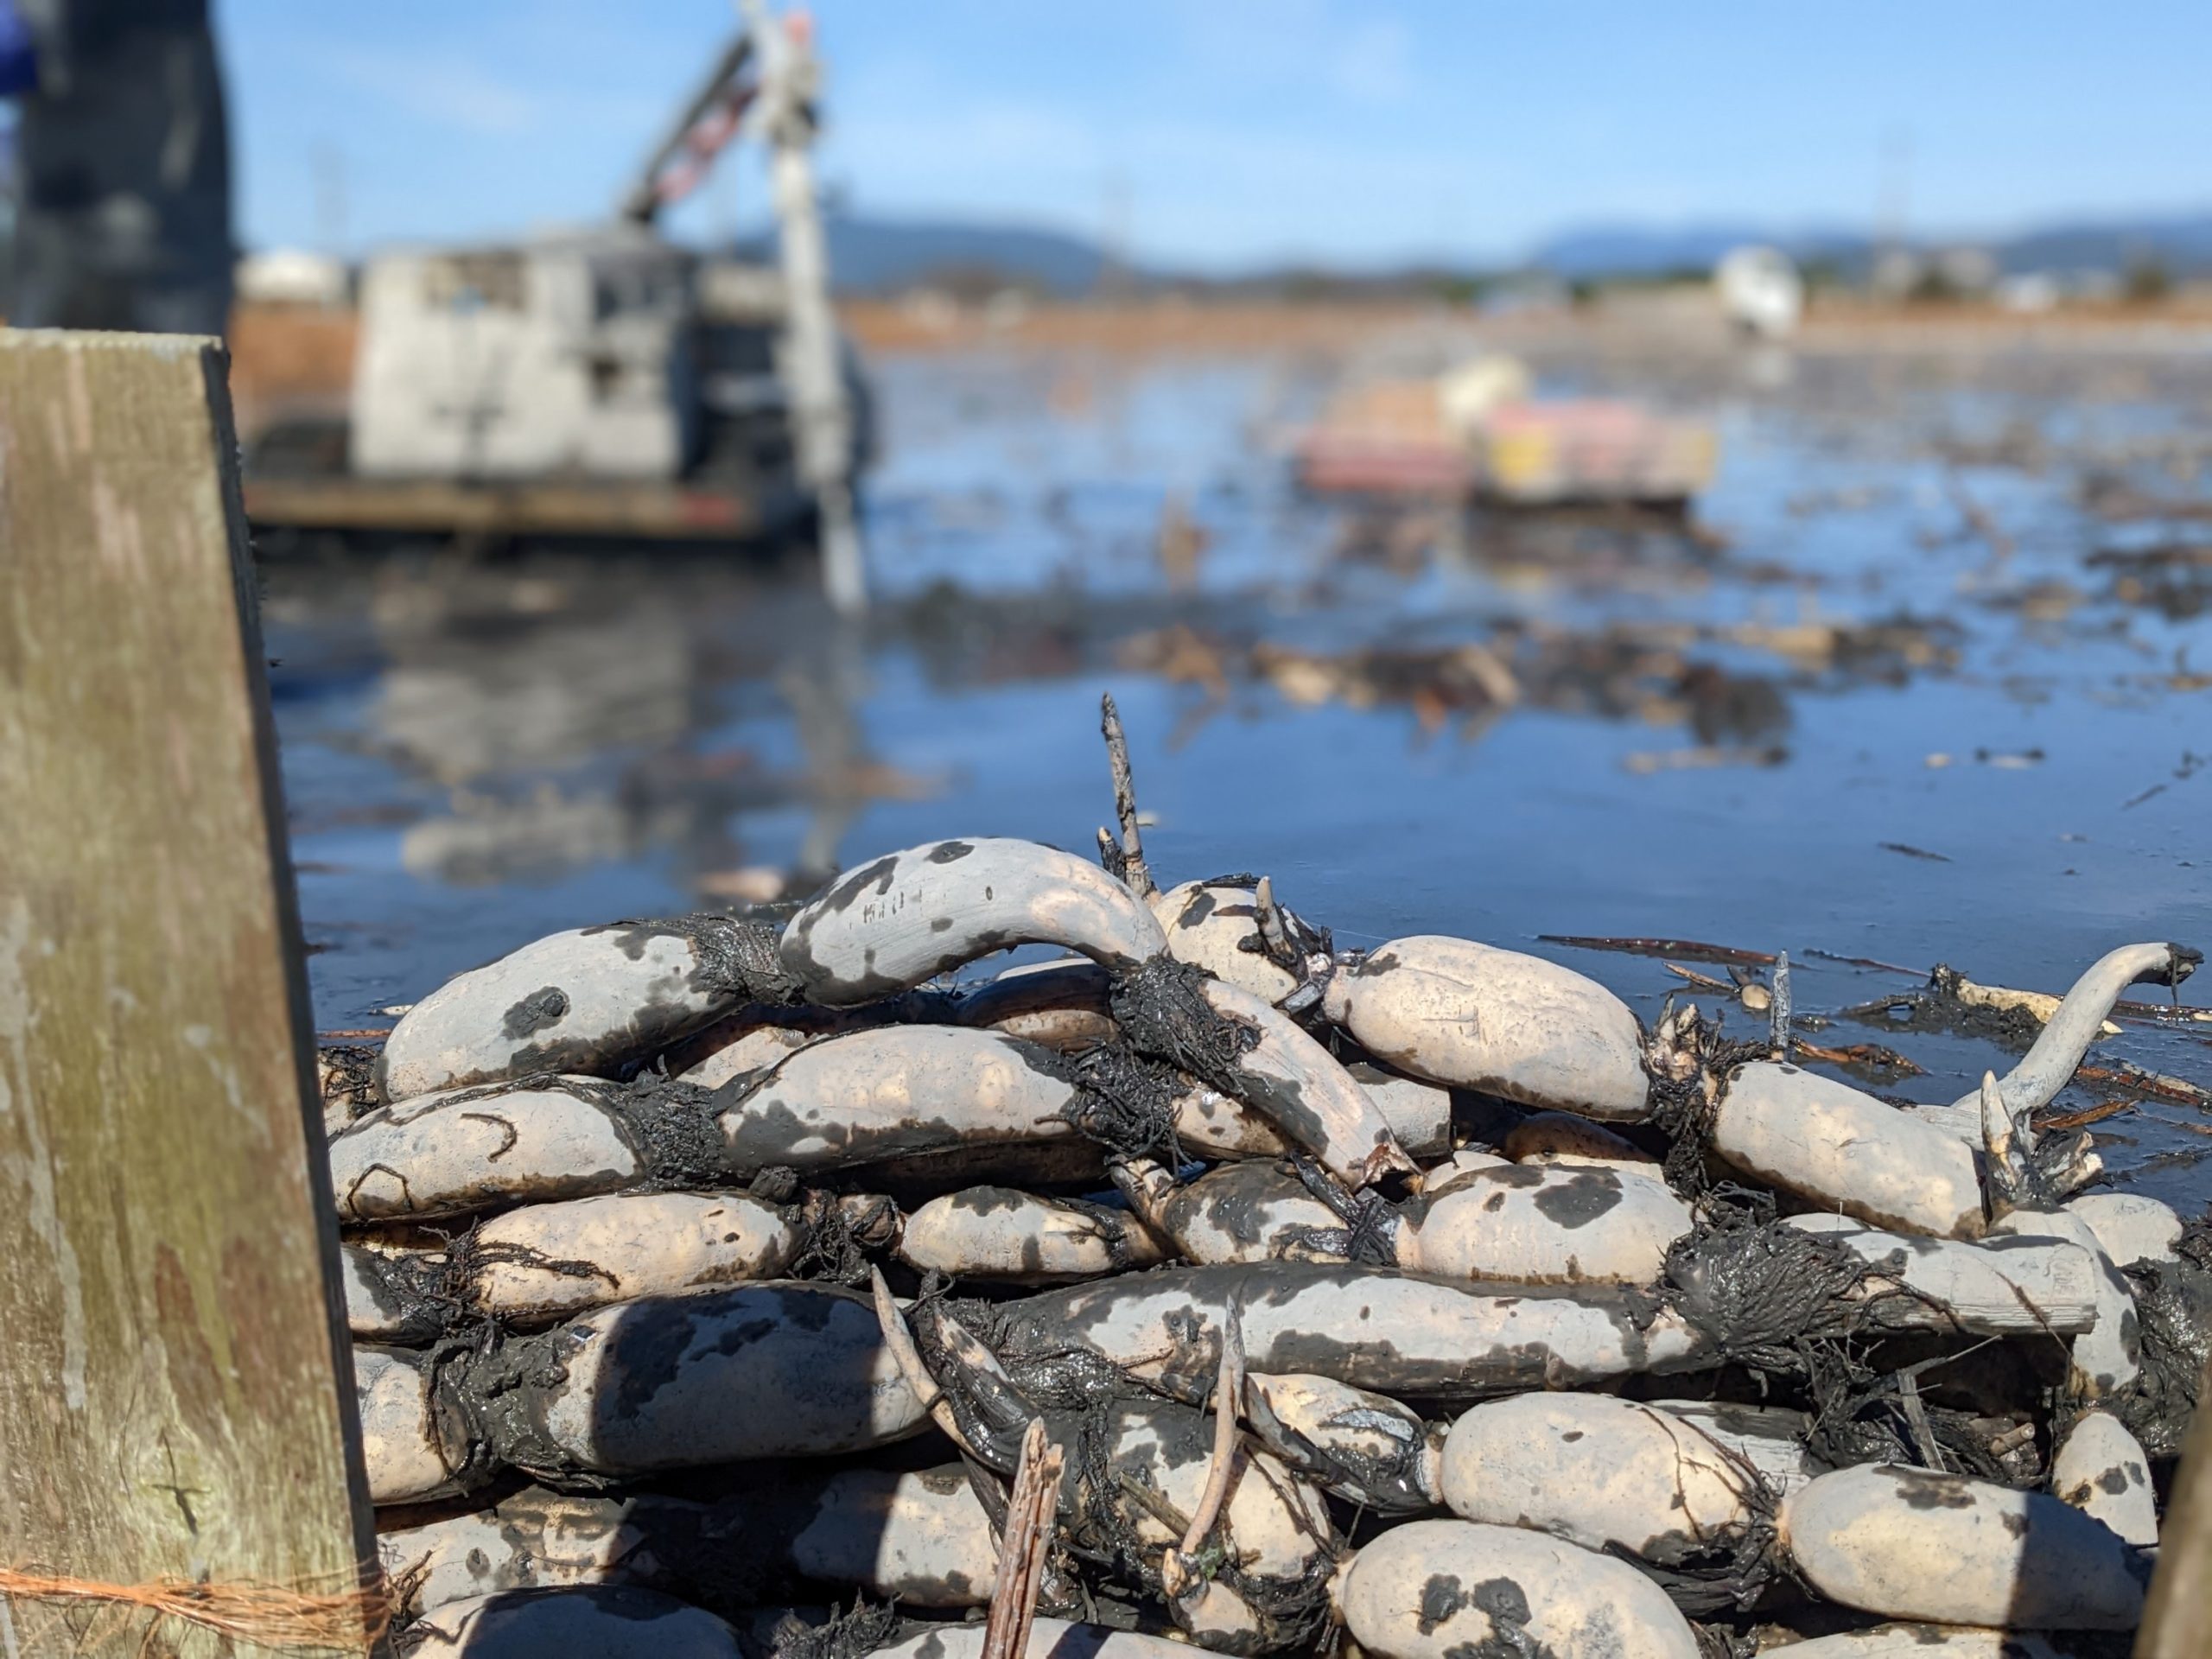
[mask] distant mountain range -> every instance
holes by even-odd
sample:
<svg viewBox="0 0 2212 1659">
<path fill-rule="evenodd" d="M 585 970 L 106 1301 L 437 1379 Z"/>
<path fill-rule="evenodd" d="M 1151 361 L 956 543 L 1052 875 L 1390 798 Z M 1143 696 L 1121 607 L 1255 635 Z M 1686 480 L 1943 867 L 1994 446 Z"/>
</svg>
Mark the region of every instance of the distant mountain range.
<svg viewBox="0 0 2212 1659">
<path fill-rule="evenodd" d="M 841 289 L 884 295 L 933 284 L 956 287 L 1020 284 L 1057 297 L 1079 296 L 1096 290 L 1110 263 L 1101 247 L 1084 236 L 1042 226 L 832 214 L 826 222 L 830 262 Z M 1826 263 L 1848 276 L 1866 270 L 1875 245 L 1866 233 L 1830 226 L 1779 227 L 1745 221 L 1718 221 L 1674 227 L 1599 225 L 1563 231 L 1534 249 L 1522 265 L 1569 279 L 1648 276 L 1680 270 L 1708 268 L 1727 249 L 1750 241 L 1781 245 L 1802 263 Z M 2212 275 L 2212 212 L 2058 223 L 1997 238 L 1915 238 L 1916 245 L 1941 248 L 1965 244 L 1987 248 L 2002 270 L 2120 271 L 2153 259 L 2175 276 Z M 1155 268 L 1131 273 L 1141 283 L 1178 283 L 1196 280 L 1173 270 Z M 1440 268 L 1432 259 L 1421 266 L 1432 274 Z"/>
<path fill-rule="evenodd" d="M 2176 275 L 2200 276 L 2212 271 L 2212 214 L 2199 214 L 2118 223 L 2059 225 L 2028 232 L 2005 243 L 2000 251 L 2007 270 L 2121 269 L 2147 258 L 2155 258 Z"/>
<path fill-rule="evenodd" d="M 1849 274 L 1864 270 L 1873 256 L 1874 241 L 1864 233 L 1823 226 L 1787 231 L 1747 222 L 1656 229 L 1631 226 L 1596 226 L 1576 229 L 1552 238 L 1534 251 L 1529 264 L 1567 278 L 1648 275 L 1684 268 L 1707 268 L 1729 249 L 1750 241 L 1780 245 L 1802 263 L 1822 262 Z M 2004 272 L 2123 270 L 2152 259 L 2177 276 L 2212 272 L 2212 213 L 2155 218 L 2058 223 L 2000 238 L 1915 238 L 1915 245 L 1937 248 L 1971 245 L 1986 249 Z"/>
<path fill-rule="evenodd" d="M 1818 257 L 1843 264 L 1863 264 L 1870 256 L 1871 240 L 1862 234 L 1837 230 L 1810 229 L 1784 233 L 1773 226 L 1739 222 L 1700 224 L 1673 227 L 1601 225 L 1573 228 L 1548 238 L 1529 255 L 1528 266 L 1570 279 L 1611 276 L 1649 276 L 1688 268 L 1707 269 L 1731 249 L 1751 242 L 1780 245 L 1802 262 Z"/>
<path fill-rule="evenodd" d="M 1056 297 L 1075 297 L 1096 290 L 1109 264 L 1101 248 L 1081 236 L 1043 227 L 975 222 L 880 219 L 832 213 L 823 222 L 830 263 L 840 290 L 879 296 L 937 283 L 956 285 L 989 279 L 1034 288 Z M 754 243 L 746 251 L 764 251 L 772 242 Z"/>
</svg>

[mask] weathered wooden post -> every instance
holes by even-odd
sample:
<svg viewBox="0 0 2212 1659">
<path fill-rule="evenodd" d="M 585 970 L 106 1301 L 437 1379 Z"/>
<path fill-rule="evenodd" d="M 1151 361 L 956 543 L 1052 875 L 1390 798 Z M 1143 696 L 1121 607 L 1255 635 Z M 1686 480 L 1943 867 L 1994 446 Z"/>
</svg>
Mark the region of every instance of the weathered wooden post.
<svg viewBox="0 0 2212 1659">
<path fill-rule="evenodd" d="M 2134 1654 L 2136 1659 L 2197 1659 L 2212 1651 L 2212 1371 L 2199 1383 L 2198 1405 L 2174 1480 L 2160 1537 L 2159 1555 Z"/>
<path fill-rule="evenodd" d="M 190 338 L 0 331 L 0 1654 L 365 1652 L 375 1637 L 372 1540 L 335 1271 L 336 1233 L 311 1126 L 312 1029 L 220 343 Z"/>
</svg>

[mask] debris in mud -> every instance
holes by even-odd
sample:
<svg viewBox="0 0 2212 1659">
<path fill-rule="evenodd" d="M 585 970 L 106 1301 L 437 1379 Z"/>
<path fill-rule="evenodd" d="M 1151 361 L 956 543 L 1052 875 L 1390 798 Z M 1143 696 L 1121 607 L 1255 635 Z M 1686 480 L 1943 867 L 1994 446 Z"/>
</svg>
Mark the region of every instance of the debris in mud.
<svg viewBox="0 0 2212 1659">
<path fill-rule="evenodd" d="M 2121 1059 L 2107 1065 L 2084 1065 L 2076 1069 L 2075 1077 L 2084 1083 L 2126 1090 L 2149 1097 L 2203 1108 L 2212 1108 L 2212 1091 L 2186 1080 L 2152 1071 Z"/>
<path fill-rule="evenodd" d="M 1949 855 L 1901 842 L 1885 842 L 1878 844 L 1879 849 L 1927 861 L 1952 862 Z"/>
<path fill-rule="evenodd" d="M 2001 526 L 1986 507 L 1971 494 L 1955 472 L 1951 473 L 1947 480 L 1950 499 L 1972 533 L 1984 542 L 1992 556 L 1999 560 L 2010 559 L 2018 546 L 2012 536 Z"/>
<path fill-rule="evenodd" d="M 1715 638 L 1780 655 L 1803 670 L 1818 674 L 1839 673 L 1865 682 L 1901 683 L 1914 671 L 1949 670 L 1958 665 L 1964 631 L 1948 619 L 1925 620 L 1902 613 L 1886 619 L 1861 622 L 1808 622 L 1783 626 L 1751 622 L 1715 631 Z"/>
<path fill-rule="evenodd" d="M 2185 977 L 2196 954 L 2164 944 L 2113 950 L 2060 1000 L 1978 985 L 1953 972 L 1851 1013 L 1892 1023 L 1891 1009 L 2024 1042 L 2029 1053 L 1964 1102 L 1904 1110 L 1804 1065 L 1891 1081 L 1920 1068 L 1882 1045 L 1807 1043 L 1783 956 L 1674 938 L 1562 937 L 1554 943 L 1657 957 L 1690 989 L 1751 1014 L 1756 1041 L 1671 1003 L 1653 1028 L 1596 982 L 1537 957 L 1433 934 L 1342 950 L 1251 874 L 1156 886 L 1116 713 L 1106 706 L 1115 813 L 1097 865 L 1027 841 L 944 839 L 864 862 L 783 918 L 623 924 L 550 937 L 422 997 L 374 1065 L 334 1053 L 331 1145 L 366 1459 L 386 1565 L 416 1623 L 486 1596 L 639 1593 L 774 1628 L 782 1653 L 1013 1653 L 1085 1620 L 1098 1652 L 1160 1659 L 1167 1635 L 1228 1654 L 1317 1651 L 1340 1624 L 1365 1652 L 1697 1655 L 1741 1646 L 1766 1619 L 1864 1613 L 2027 1631 L 2126 1630 L 2140 1614 L 2145 1559 L 2105 1522 L 2098 1480 L 2050 1479 L 2063 1440 L 2078 1465 L 2170 1455 L 2196 1406 L 2196 1366 L 2212 1343 L 2212 1249 L 2162 1205 L 2081 1194 L 2100 1173 L 2079 1114 L 2049 1111 L 2069 1079 L 2169 1090 L 2161 1074 L 2082 1062 L 2126 986 Z M 1041 943 L 1071 957 L 955 988 L 995 952 Z M 1992 1587 L 2027 1581 L 2030 1540 L 2056 1557 L 2018 1603 Z M 1891 1536 L 1912 1541 L 1908 1568 L 1868 1567 Z M 785 1611 L 828 1600 L 855 1611 L 814 1624 Z"/>
<path fill-rule="evenodd" d="M 2146 493 L 2125 479 L 2101 470 L 2085 476 L 2080 493 L 2083 506 L 2093 514 L 2113 522 L 2141 519 L 2190 521 L 2212 518 L 2212 498 Z"/>
<path fill-rule="evenodd" d="M 1119 664 L 1200 688 L 1217 704 L 1236 683 L 1265 683 L 1294 708 L 1407 709 L 1431 732 L 1456 721 L 1468 737 L 1513 710 L 1541 710 L 1686 728 L 1694 745 L 1630 757 L 1630 770 L 1649 772 L 1688 766 L 1778 765 L 1789 756 L 1777 739 L 1792 727 L 1791 693 L 1864 683 L 1900 683 L 1916 672 L 1948 671 L 1959 660 L 1955 626 L 1901 617 L 1866 623 L 1739 624 L 1714 628 L 1619 623 L 1590 632 L 1510 619 L 1491 623 L 1479 638 L 1430 645 L 1379 645 L 1334 651 L 1200 629 L 1183 622 L 1130 635 L 1115 651 Z M 1781 658 L 1791 671 L 1783 677 L 1747 671 L 1714 657 L 1739 647 Z"/>
<path fill-rule="evenodd" d="M 2180 761 L 2171 774 L 2174 781 L 2185 781 L 2195 775 L 2207 763 L 2208 758 L 2191 751 L 2184 751 Z M 2170 786 L 2168 783 L 2161 782 L 2152 785 L 2120 804 L 2122 811 L 2131 810 L 2164 792 Z"/>
<path fill-rule="evenodd" d="M 1250 665 L 1288 701 L 1306 707 L 1336 701 L 1358 709 L 1389 703 L 1412 705 L 1427 725 L 1436 723 L 1447 715 L 1482 708 L 1510 709 L 1521 700 L 1521 685 L 1510 669 L 1487 647 L 1472 644 L 1433 652 L 1375 650 L 1329 657 L 1264 644 L 1250 652 Z"/>
<path fill-rule="evenodd" d="M 2091 554 L 2085 562 L 2088 568 L 2110 573 L 2103 597 L 2111 602 L 2155 611 L 2171 622 L 2190 621 L 2212 607 L 2212 542 L 2193 541 L 2156 544 L 2147 548 L 2107 549 Z"/>
<path fill-rule="evenodd" d="M 1940 963 L 1929 973 L 1925 985 L 1903 989 L 1840 1010 L 1837 1017 L 1915 1030 L 1945 1030 L 1992 1037 L 2008 1043 L 2030 1044 L 2065 1010 L 2067 999 L 2051 994 L 1980 983 Z M 2198 953 L 2183 947 L 2167 947 L 2167 959 L 2143 967 L 2135 982 L 2180 983 L 2202 960 Z M 2120 1035 L 2120 1027 L 2107 1016 L 2115 1011 L 2131 1017 L 2161 1018 L 2158 1006 L 2126 1001 L 2115 995 L 2102 998 L 2094 1033 L 2106 1036 Z M 2084 1067 L 2078 1074 L 2083 1082 L 2113 1082 L 2115 1074 L 2098 1075 L 2095 1067 Z M 1847 958 L 1860 965 L 1906 972 L 1890 964 Z M 2195 1102 L 2202 1091 L 2179 1096 Z M 2176 1084 L 2177 1089 L 2189 1090 L 2195 1086 Z"/>
<path fill-rule="evenodd" d="M 1623 768 L 1634 774 L 1649 775 L 1664 772 L 1740 767 L 1770 767 L 1783 764 L 1789 756 L 1785 747 L 1730 748 L 1700 746 L 1659 752 L 1635 751 L 1623 757 Z"/>
<path fill-rule="evenodd" d="M 1860 1043 L 1830 1048 L 1800 1039 L 1793 1045 L 1792 1052 L 1800 1058 L 1842 1069 L 1876 1083 L 1893 1083 L 1910 1077 L 1924 1075 L 1924 1068 L 1894 1050 L 1878 1044 Z"/>
<path fill-rule="evenodd" d="M 1679 957 L 1687 960 L 1746 967 L 1772 967 L 1777 960 L 1774 954 L 1681 939 L 1662 938 L 1619 938 L 1545 934 L 1538 937 L 1544 941 L 1582 949 L 1656 957 Z"/>
<path fill-rule="evenodd" d="M 2114 1100 L 2080 1110 L 2040 1116 L 2037 1120 L 2037 1127 L 2045 1129 L 2069 1129 L 2083 1128 L 2132 1110 L 2139 1103 L 2128 1100 Z"/>
<path fill-rule="evenodd" d="M 1181 493 L 1173 493 L 1164 503 L 1156 539 L 1157 556 L 1168 590 L 1179 594 L 1189 593 L 1197 584 L 1200 565 L 1212 538 L 1207 531 L 1191 518 L 1186 501 Z"/>
</svg>

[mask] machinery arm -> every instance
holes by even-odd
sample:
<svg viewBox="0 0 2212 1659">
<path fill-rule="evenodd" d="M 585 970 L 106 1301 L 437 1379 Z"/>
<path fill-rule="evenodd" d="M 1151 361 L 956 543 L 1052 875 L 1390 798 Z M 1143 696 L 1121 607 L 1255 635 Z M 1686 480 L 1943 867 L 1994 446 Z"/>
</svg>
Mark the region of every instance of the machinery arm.
<svg viewBox="0 0 2212 1659">
<path fill-rule="evenodd" d="M 731 39 L 625 192 L 618 207 L 620 217 L 641 225 L 651 225 L 661 207 L 683 195 L 698 181 L 720 149 L 736 135 L 745 109 L 752 101 L 757 89 L 737 79 L 754 54 L 751 31 L 742 29 Z"/>
</svg>

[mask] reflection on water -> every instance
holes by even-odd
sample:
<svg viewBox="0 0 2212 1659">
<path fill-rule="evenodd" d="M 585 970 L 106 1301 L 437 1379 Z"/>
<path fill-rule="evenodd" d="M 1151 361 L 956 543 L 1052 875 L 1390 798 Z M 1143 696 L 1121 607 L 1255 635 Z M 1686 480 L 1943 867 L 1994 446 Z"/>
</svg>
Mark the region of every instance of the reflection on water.
<svg viewBox="0 0 2212 1659">
<path fill-rule="evenodd" d="M 1925 968 L 1948 960 L 1982 981 L 2052 989 L 2110 944 L 2139 937 L 2212 941 L 2212 906 L 2196 835 L 2212 649 L 2195 645 L 2212 542 L 2199 507 L 2212 364 L 2202 356 L 1925 359 L 1872 353 L 1775 364 L 1546 362 L 1559 385 L 1634 385 L 1719 410 L 1726 443 L 1720 480 L 1693 518 L 1495 518 L 1300 498 L 1279 440 L 1326 387 L 1314 365 L 1290 359 L 1132 365 L 999 355 L 892 361 L 880 375 L 889 453 L 871 505 L 882 606 L 861 630 L 835 625 L 804 582 L 714 556 L 636 554 L 472 561 L 427 547 L 367 559 L 308 550 L 265 570 L 275 688 L 321 1023 L 360 1027 L 452 973 L 554 927 L 809 888 L 839 861 L 941 834 L 1009 834 L 1084 848 L 1108 808 L 1095 700 L 1110 684 L 1130 725 L 1156 863 L 1174 877 L 1257 868 L 1348 944 L 1431 928 L 1548 951 L 1610 982 L 1648 1016 L 1681 981 L 1659 962 L 1538 943 L 1539 934 L 1668 936 L 1793 953 L 1800 1007 L 1841 1009 L 1911 982 L 1808 952 Z M 2100 1122 L 2109 1157 L 2169 1198 L 2205 1193 L 2212 1119 L 2163 1103 Z M 1929 1070 L 1899 1091 L 1948 1099 L 1998 1056 L 1970 1038 L 1911 1032 L 1894 1041 Z M 2139 1064 L 2212 1082 L 2204 1044 L 2189 1033 L 2131 1025 L 2113 1052 Z"/>
</svg>

